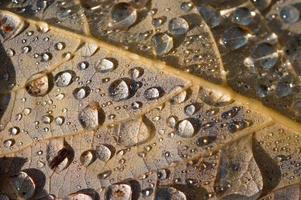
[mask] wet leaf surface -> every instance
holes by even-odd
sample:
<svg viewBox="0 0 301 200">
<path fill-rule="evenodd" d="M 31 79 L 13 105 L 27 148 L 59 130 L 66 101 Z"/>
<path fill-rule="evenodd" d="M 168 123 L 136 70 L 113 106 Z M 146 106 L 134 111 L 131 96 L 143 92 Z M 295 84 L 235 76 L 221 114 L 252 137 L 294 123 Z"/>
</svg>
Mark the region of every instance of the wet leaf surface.
<svg viewBox="0 0 301 200">
<path fill-rule="evenodd" d="M 300 152 L 301 115 L 300 74 L 301 70 L 300 49 L 300 1 L 238 0 L 202 0 L 198 1 L 166 0 L 72 0 L 68 1 L 54 0 L 5 0 L 0 2 L 0 58 L 0 199 L 132 200 L 205 200 L 210 199 L 237 200 L 300 199 L 301 156 Z"/>
</svg>

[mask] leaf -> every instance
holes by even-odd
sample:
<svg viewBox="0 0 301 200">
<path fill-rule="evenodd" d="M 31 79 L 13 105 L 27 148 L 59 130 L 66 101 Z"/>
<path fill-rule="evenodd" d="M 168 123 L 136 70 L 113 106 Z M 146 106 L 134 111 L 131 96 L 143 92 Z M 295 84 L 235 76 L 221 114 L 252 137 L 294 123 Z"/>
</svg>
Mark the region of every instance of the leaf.
<svg viewBox="0 0 301 200">
<path fill-rule="evenodd" d="M 0 199 L 101 199 L 113 200 L 164 199 L 270 199 L 299 198 L 300 170 L 300 80 L 299 33 L 298 4 L 278 3 L 268 1 L 224 0 L 181 1 L 177 0 L 99 1 L 89 0 L 51 1 L 31 0 L 11 1 L 5 0 L 0 2 L 0 52 L 2 64 L 0 77 Z"/>
</svg>

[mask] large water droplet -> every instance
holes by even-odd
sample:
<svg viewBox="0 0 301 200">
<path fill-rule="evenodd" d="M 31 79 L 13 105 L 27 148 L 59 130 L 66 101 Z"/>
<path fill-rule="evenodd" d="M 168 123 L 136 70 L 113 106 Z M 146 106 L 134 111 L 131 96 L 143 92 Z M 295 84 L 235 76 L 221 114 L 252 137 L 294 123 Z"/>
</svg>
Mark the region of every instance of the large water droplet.
<svg viewBox="0 0 301 200">
<path fill-rule="evenodd" d="M 109 25 L 115 28 L 122 29 L 126 29 L 133 25 L 136 22 L 137 18 L 137 10 L 128 3 L 122 2 L 114 5 L 111 11 L 111 18 L 112 22 Z"/>
<path fill-rule="evenodd" d="M 55 76 L 55 80 L 56 86 L 61 87 L 65 87 L 69 86 L 72 82 L 73 74 L 75 74 L 74 72 L 70 71 L 64 71 L 59 73 Z"/>
<path fill-rule="evenodd" d="M 177 126 L 177 130 L 176 133 L 180 136 L 186 138 L 188 138 L 194 136 L 195 132 L 196 132 L 196 128 L 195 128 L 193 123 L 191 119 L 185 119 L 181 121 L 180 121 Z"/>
<path fill-rule="evenodd" d="M 295 7 L 291 5 L 286 5 L 288 6 L 284 6 L 280 11 L 280 16 L 285 23 L 294 23 L 298 21 L 300 17 L 300 11 Z"/>
<path fill-rule="evenodd" d="M 222 44 L 227 48 L 232 49 L 230 50 L 235 50 L 240 48 L 247 44 L 248 40 L 246 36 L 246 32 L 242 29 L 238 27 L 232 27 L 228 29 L 223 33 L 223 35 L 221 39 Z"/>
<path fill-rule="evenodd" d="M 124 78 L 116 80 L 110 84 L 109 89 L 109 93 L 112 98 L 116 101 L 119 101 L 128 99 L 133 96 L 136 92 L 138 88 L 137 89 L 137 84 L 132 80 L 128 78 Z"/>
<path fill-rule="evenodd" d="M 167 34 L 165 33 L 156 33 L 152 38 L 152 42 L 155 54 L 161 56 L 170 52 L 173 47 L 173 38 Z"/>
<path fill-rule="evenodd" d="M 95 68 L 97 72 L 106 73 L 114 70 L 115 69 L 115 65 L 113 60 L 108 58 L 104 58 L 102 59 L 96 63 Z"/>
<path fill-rule="evenodd" d="M 181 17 L 177 17 L 179 18 L 174 18 L 169 21 L 169 27 L 168 25 L 170 33 L 174 35 L 181 35 L 187 33 L 187 32 L 189 29 L 189 25 L 187 21 L 183 18 Z"/>
<path fill-rule="evenodd" d="M 253 17 L 249 9 L 245 7 L 239 7 L 241 8 L 237 8 L 234 12 L 232 17 L 232 21 L 238 24 L 246 26 L 250 24 L 251 24 L 251 23 L 253 19 Z"/>
<path fill-rule="evenodd" d="M 160 188 L 157 192 L 156 196 L 156 200 L 185 200 L 187 199 L 185 194 L 182 192 L 172 187 L 167 187 L 169 188 Z"/>
<path fill-rule="evenodd" d="M 10 181 L 14 189 L 17 193 L 18 199 L 30 199 L 33 195 L 35 191 L 35 184 L 31 177 L 26 173 L 24 172 L 20 172 L 18 175 L 11 177 Z"/>
<path fill-rule="evenodd" d="M 104 119 L 104 113 L 97 102 L 92 102 L 79 112 L 79 120 L 81 124 L 83 127 L 84 128 L 88 130 L 95 130 L 103 123 Z"/>
<path fill-rule="evenodd" d="M 30 95 L 35 97 L 42 96 L 46 95 L 49 91 L 50 89 L 49 75 L 45 73 L 41 72 L 42 73 L 38 73 L 31 76 L 26 83 L 26 90 Z"/>
<path fill-rule="evenodd" d="M 271 44 L 267 43 L 260 43 L 255 49 L 252 56 L 255 61 L 255 62 L 259 62 L 260 65 L 265 69 L 270 69 L 275 66 L 278 60 L 278 56 L 277 49 L 272 46 Z"/>
<path fill-rule="evenodd" d="M 164 93 L 163 89 L 159 87 L 154 87 L 150 88 L 149 87 L 146 91 L 145 89 L 144 95 L 146 99 L 150 100 L 154 100 L 160 98 Z"/>
<path fill-rule="evenodd" d="M 213 8 L 211 6 L 201 5 L 202 6 L 198 7 L 198 10 L 205 20 L 210 27 L 213 28 L 221 24 L 222 19 L 219 13 Z"/>
<path fill-rule="evenodd" d="M 51 140 L 47 147 L 47 151 L 46 157 L 48 164 L 50 168 L 56 171 L 61 171 L 67 168 L 71 161 L 72 158 L 73 160 L 74 153 L 70 145 L 65 142 L 61 140 L 53 140 L 52 142 Z"/>
<path fill-rule="evenodd" d="M 74 97 L 78 100 L 81 100 L 87 97 L 90 93 L 90 88 L 88 86 L 84 86 L 80 88 L 76 88 L 73 92 Z"/>
<path fill-rule="evenodd" d="M 106 162 L 112 157 L 112 152 L 109 147 L 103 144 L 102 144 L 96 147 L 96 155 L 99 160 Z"/>
<path fill-rule="evenodd" d="M 88 151 L 83 152 L 80 157 L 80 161 L 82 165 L 86 167 L 90 165 L 93 161 L 94 163 L 95 157 L 94 152 L 90 150 L 86 150 Z"/>
<path fill-rule="evenodd" d="M 107 200 L 131 200 L 132 198 L 132 189 L 130 185 L 124 184 L 115 184 L 110 186 L 108 191 L 107 194 Z"/>
</svg>

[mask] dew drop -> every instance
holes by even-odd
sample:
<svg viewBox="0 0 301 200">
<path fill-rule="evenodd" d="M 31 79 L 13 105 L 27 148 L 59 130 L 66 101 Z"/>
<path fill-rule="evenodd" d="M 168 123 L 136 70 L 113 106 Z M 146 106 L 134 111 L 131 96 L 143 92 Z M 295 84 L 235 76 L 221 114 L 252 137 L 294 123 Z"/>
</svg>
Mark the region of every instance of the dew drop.
<svg viewBox="0 0 301 200">
<path fill-rule="evenodd" d="M 222 19 L 219 13 L 212 7 L 211 6 L 201 5 L 202 6 L 198 7 L 198 10 L 203 17 L 204 19 L 211 28 L 213 28 L 221 24 Z"/>
<path fill-rule="evenodd" d="M 238 24 L 241 25 L 247 26 L 252 23 L 253 17 L 249 9 L 244 7 L 240 7 L 235 10 L 233 14 L 232 19 L 233 22 Z"/>
<path fill-rule="evenodd" d="M 286 5 L 288 6 L 284 6 L 280 11 L 280 16 L 284 22 L 290 24 L 294 23 L 298 21 L 300 17 L 300 11 L 295 7 L 291 5 Z"/>
<path fill-rule="evenodd" d="M 55 82 L 57 87 L 65 87 L 69 86 L 72 82 L 73 75 L 71 74 L 74 74 L 70 71 L 62 71 L 64 72 L 59 72 L 55 77 Z"/>
<path fill-rule="evenodd" d="M 27 80 L 26 85 L 26 90 L 30 95 L 35 97 L 42 96 L 46 95 L 49 91 L 50 90 L 50 86 L 48 74 L 42 72 L 33 75 Z"/>
<path fill-rule="evenodd" d="M 85 87 L 77 88 L 73 91 L 73 93 L 74 97 L 78 100 L 81 100 L 87 97 L 90 93 L 90 88 L 87 86 L 83 86 Z"/>
<path fill-rule="evenodd" d="M 98 159 L 105 162 L 109 161 L 112 156 L 112 152 L 108 146 L 102 144 L 96 147 L 96 155 Z"/>
<path fill-rule="evenodd" d="M 85 166 L 85 167 L 89 166 L 93 161 L 94 163 L 95 157 L 93 152 L 94 151 L 88 150 L 84 152 L 83 152 L 80 157 L 80 161 L 81 165 Z"/>
<path fill-rule="evenodd" d="M 109 200 L 131 200 L 132 198 L 132 187 L 127 184 L 114 184 L 109 187 L 107 198 Z"/>
<path fill-rule="evenodd" d="M 105 73 L 113 71 L 115 68 L 114 61 L 112 59 L 106 58 L 104 58 L 102 59 L 96 63 L 95 68 L 97 72 Z"/>
<path fill-rule="evenodd" d="M 186 138 L 188 138 L 194 136 L 195 132 L 196 132 L 195 127 L 194 127 L 192 122 L 190 121 L 192 120 L 185 119 L 181 121 L 180 121 L 177 126 L 177 131 L 176 133 L 180 136 Z"/>
<path fill-rule="evenodd" d="M 147 100 L 155 100 L 159 98 L 163 95 L 164 92 L 163 92 L 162 88 L 158 87 L 154 87 L 150 88 L 149 87 L 146 91 L 145 89 L 144 96 Z"/>
<path fill-rule="evenodd" d="M 121 78 L 123 79 L 118 79 L 111 83 L 109 87 L 109 93 L 112 98 L 116 101 L 126 100 L 127 99 L 131 97 L 136 93 L 137 89 L 135 82 L 133 80 L 126 78 Z"/>
<path fill-rule="evenodd" d="M 278 56 L 277 49 L 272 46 L 271 44 L 267 43 L 260 43 L 255 49 L 252 56 L 255 61 L 255 62 L 259 62 L 260 65 L 265 69 L 270 69 L 275 66 L 278 60 Z"/>
<path fill-rule="evenodd" d="M 24 172 L 20 172 L 19 174 L 10 178 L 10 181 L 14 189 L 17 193 L 17 196 L 22 199 L 30 199 L 33 195 L 35 191 L 35 184 L 31 177 L 26 173 Z"/>
<path fill-rule="evenodd" d="M 109 25 L 115 28 L 122 29 L 126 29 L 133 25 L 136 22 L 137 18 L 137 10 L 128 3 L 122 2 L 114 5 L 111 11 L 111 18 L 112 22 Z"/>
</svg>

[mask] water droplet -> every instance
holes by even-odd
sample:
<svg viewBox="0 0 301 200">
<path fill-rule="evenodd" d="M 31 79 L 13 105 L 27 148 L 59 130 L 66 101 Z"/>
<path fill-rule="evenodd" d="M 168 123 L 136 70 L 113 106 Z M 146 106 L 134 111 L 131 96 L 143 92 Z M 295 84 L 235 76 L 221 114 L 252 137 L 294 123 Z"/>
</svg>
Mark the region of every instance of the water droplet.
<svg viewBox="0 0 301 200">
<path fill-rule="evenodd" d="M 90 196 L 90 195 L 82 193 L 76 193 L 68 195 L 68 200 L 93 200 L 95 199 Z"/>
<path fill-rule="evenodd" d="M 22 199 L 30 199 L 33 195 L 35 191 L 35 184 L 31 177 L 26 173 L 24 172 L 20 172 L 19 174 L 10 178 L 11 183 L 14 188 L 14 191 L 17 192 L 17 196 Z"/>
<path fill-rule="evenodd" d="M 98 49 L 99 48 L 97 44 L 93 43 L 86 43 L 81 47 L 80 52 L 82 57 L 90 57 L 95 54 Z"/>
<path fill-rule="evenodd" d="M 177 17 L 179 18 L 174 18 L 169 21 L 169 27 L 168 25 L 170 33 L 174 35 L 181 35 L 186 34 L 189 29 L 189 25 L 187 21 L 183 18 L 181 17 Z"/>
<path fill-rule="evenodd" d="M 95 157 L 93 151 L 89 150 L 86 150 L 88 151 L 83 152 L 80 157 L 81 166 L 82 165 L 86 167 L 89 166 L 93 161 L 94 163 Z"/>
<path fill-rule="evenodd" d="M 85 61 L 84 62 L 80 62 L 78 65 L 78 69 L 83 70 L 87 69 L 89 67 L 89 63 Z"/>
<path fill-rule="evenodd" d="M 126 184 L 114 184 L 109 187 L 108 194 L 108 200 L 131 200 L 132 198 L 132 190 L 131 186 L 130 186 Z"/>
<path fill-rule="evenodd" d="M 138 88 L 137 89 L 137 84 L 132 80 L 127 78 L 124 78 L 116 80 L 110 84 L 109 89 L 109 93 L 110 95 L 115 101 L 119 101 L 128 99 L 133 96 L 136 92 Z"/>
<path fill-rule="evenodd" d="M 64 122 L 65 121 L 64 117 L 60 116 L 59 116 L 55 118 L 55 121 L 56 125 L 61 126 Z"/>
<path fill-rule="evenodd" d="M 260 43 L 255 49 L 252 56 L 255 61 L 255 62 L 259 62 L 260 65 L 265 69 L 270 69 L 275 66 L 278 60 L 278 56 L 277 49 L 272 46 L 271 44 L 267 43 Z"/>
<path fill-rule="evenodd" d="M 170 52 L 173 47 L 173 38 L 167 34 L 165 33 L 156 33 L 152 38 L 152 42 L 154 49 L 154 53 L 157 55 L 161 56 Z"/>
<path fill-rule="evenodd" d="M 176 132 L 178 135 L 182 137 L 187 138 L 194 136 L 194 135 L 196 131 L 196 130 L 191 119 L 185 119 L 181 121 L 177 124 L 177 132 Z"/>
<path fill-rule="evenodd" d="M 52 59 L 52 54 L 47 52 L 46 53 L 42 53 L 41 57 L 41 61 L 44 62 L 46 62 Z"/>
<path fill-rule="evenodd" d="M 48 74 L 41 72 L 42 73 L 38 73 L 31 76 L 26 83 L 26 90 L 30 95 L 35 97 L 42 96 L 46 95 L 49 91 L 50 90 L 50 86 Z"/>
<path fill-rule="evenodd" d="M 9 131 L 11 135 L 16 135 L 20 133 L 20 131 L 19 127 L 13 127 L 9 129 Z"/>
<path fill-rule="evenodd" d="M 55 49 L 59 51 L 63 50 L 65 47 L 65 43 L 61 42 L 59 42 L 55 44 Z"/>
<path fill-rule="evenodd" d="M 55 82 L 57 87 L 65 87 L 69 86 L 72 82 L 73 75 L 71 75 L 75 73 L 71 71 L 66 70 L 68 71 L 59 72 L 55 77 Z"/>
<path fill-rule="evenodd" d="M 168 169 L 161 169 L 159 170 L 158 171 L 158 178 L 161 180 L 167 180 L 165 179 L 169 178 L 170 172 Z"/>
<path fill-rule="evenodd" d="M 268 8 L 271 3 L 272 0 L 252 0 L 252 1 L 256 7 L 260 10 L 264 10 L 264 9 Z"/>
<path fill-rule="evenodd" d="M 167 119 L 167 123 L 169 127 L 174 128 L 175 128 L 177 121 L 176 117 L 172 116 L 171 116 Z"/>
<path fill-rule="evenodd" d="M 112 59 L 106 58 L 104 58 L 102 59 L 96 63 L 95 68 L 97 72 L 105 73 L 113 71 L 115 68 L 114 61 Z"/>
<path fill-rule="evenodd" d="M 65 142 L 61 140 L 53 140 L 48 144 L 46 154 L 46 159 L 50 168 L 56 171 L 61 171 L 65 169 L 69 166 L 70 163 L 72 158 L 73 158 L 74 152 L 70 145 Z"/>
<path fill-rule="evenodd" d="M 112 152 L 108 146 L 102 144 L 96 147 L 96 155 L 99 160 L 106 162 L 111 159 L 112 155 Z"/>
<path fill-rule="evenodd" d="M 42 116 L 42 122 L 46 124 L 50 124 L 52 122 L 53 118 L 51 115 L 46 115 Z"/>
<path fill-rule="evenodd" d="M 142 76 L 144 72 L 143 68 L 137 67 L 135 68 L 134 68 L 129 71 L 130 75 L 133 79 L 137 79 L 141 77 Z"/>
<path fill-rule="evenodd" d="M 73 91 L 73 93 L 74 97 L 78 100 L 81 100 L 87 97 L 90 93 L 90 88 L 87 86 L 83 86 L 85 87 L 77 88 Z"/>
<path fill-rule="evenodd" d="M 105 171 L 99 174 L 98 177 L 100 179 L 105 179 L 109 177 L 112 173 L 112 171 L 110 170 L 106 170 L 108 171 Z"/>
<path fill-rule="evenodd" d="M 137 18 L 137 10 L 128 3 L 122 2 L 114 5 L 111 11 L 111 18 L 112 22 L 109 25 L 115 28 L 122 29 L 126 29 L 133 25 L 136 22 Z"/>
<path fill-rule="evenodd" d="M 3 142 L 4 147 L 8 148 L 12 147 L 15 143 L 15 140 L 13 139 L 8 139 Z"/>
<path fill-rule="evenodd" d="M 160 98 L 164 93 L 164 92 L 161 88 L 157 87 L 153 87 L 151 88 L 147 88 L 149 89 L 145 90 L 144 95 L 146 99 L 150 100 L 154 100 Z"/>
<path fill-rule="evenodd" d="M 181 7 L 181 10 L 185 12 L 189 12 L 193 7 L 193 4 L 190 2 L 183 2 L 180 7 Z"/>
<path fill-rule="evenodd" d="M 187 105 L 184 110 L 185 110 L 185 114 L 189 116 L 190 116 L 194 115 L 197 109 L 195 105 L 193 104 L 189 104 L 191 105 Z"/>
<path fill-rule="evenodd" d="M 288 6 L 284 6 L 280 11 L 280 16 L 285 23 L 289 23 L 290 24 L 294 23 L 298 21 L 300 17 L 300 11 L 295 7 L 291 5 L 286 5 Z"/>
<path fill-rule="evenodd" d="M 187 199 L 185 194 L 182 192 L 172 187 L 165 188 L 165 187 L 163 188 L 159 188 L 156 195 L 156 200 L 167 200 L 165 199 L 174 200 L 185 200 Z"/>
<path fill-rule="evenodd" d="M 204 19 L 211 28 L 213 28 L 221 24 L 222 19 L 219 13 L 212 7 L 211 6 L 201 5 L 202 6 L 198 7 L 198 10 L 203 17 Z"/>
<path fill-rule="evenodd" d="M 230 50 L 235 50 L 240 48 L 247 44 L 248 40 L 246 36 L 246 32 L 242 29 L 238 27 L 232 27 L 228 29 L 223 33 L 223 35 L 221 39 L 222 44 L 227 48 L 232 49 Z"/>
<path fill-rule="evenodd" d="M 97 102 L 92 102 L 79 112 L 79 120 L 84 129 L 91 130 L 95 130 L 103 123 L 104 119 L 104 114 L 102 110 Z"/>
<path fill-rule="evenodd" d="M 247 26 L 252 23 L 253 17 L 249 9 L 245 7 L 240 7 L 235 10 L 233 14 L 232 19 L 233 22 L 238 24 L 241 25 Z"/>
</svg>

